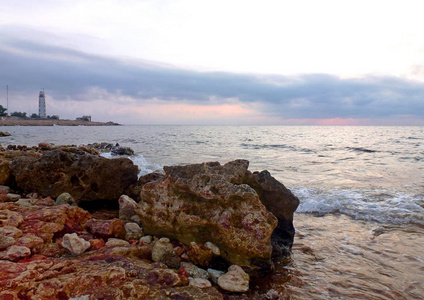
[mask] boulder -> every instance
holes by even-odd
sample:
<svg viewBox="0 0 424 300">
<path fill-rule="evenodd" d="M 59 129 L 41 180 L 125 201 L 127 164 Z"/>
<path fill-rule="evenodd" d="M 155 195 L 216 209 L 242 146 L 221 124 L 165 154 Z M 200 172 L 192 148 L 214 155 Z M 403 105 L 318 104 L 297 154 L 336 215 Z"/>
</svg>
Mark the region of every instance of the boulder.
<svg viewBox="0 0 424 300">
<path fill-rule="evenodd" d="M 265 169 L 265 171 L 253 173 L 253 179 L 249 180 L 249 184 L 258 194 L 264 206 L 278 218 L 278 226 L 274 231 L 271 239 L 273 247 L 273 256 L 279 257 L 288 255 L 292 246 L 295 233 L 295 229 L 293 225 L 293 214 L 299 204 L 299 199 L 288 189 L 281 183 L 273 177 Z"/>
<path fill-rule="evenodd" d="M 43 196 L 50 196 L 54 198 L 65 192 L 70 193 L 79 202 L 83 201 L 102 200 L 112 200 L 116 201 L 125 191 L 129 187 L 137 182 L 138 167 L 133 164 L 128 158 L 109 159 L 81 151 L 66 151 L 63 149 L 47 150 L 40 158 L 29 156 L 18 156 L 12 159 L 10 165 L 11 172 L 14 177 L 15 181 L 17 187 L 28 191 L 35 192 Z"/>
<path fill-rule="evenodd" d="M 271 256 L 273 249 L 271 243 L 271 237 L 278 224 L 277 219 L 272 212 L 276 214 L 282 222 L 276 238 L 283 240 L 282 244 L 289 248 L 292 244 L 294 231 L 292 223 L 294 210 L 298 207 L 298 199 L 289 192 L 283 197 L 278 196 L 279 192 L 286 188 L 281 184 L 276 184 L 274 178 L 252 174 L 248 169 L 249 162 L 245 160 L 236 160 L 223 165 L 217 162 L 212 162 L 182 166 L 176 166 L 164 167 L 165 175 L 163 179 L 157 178 L 149 182 L 144 182 L 141 189 L 139 207 L 135 210 L 140 217 L 145 233 L 175 238 L 188 245 L 192 242 L 203 244 L 210 241 L 220 249 L 221 256 L 231 263 L 239 265 L 252 274 L 266 272 L 272 268 Z M 261 182 L 266 177 L 265 183 L 270 182 L 274 184 L 269 187 Z M 281 209 L 285 212 L 275 211 Z"/>
</svg>

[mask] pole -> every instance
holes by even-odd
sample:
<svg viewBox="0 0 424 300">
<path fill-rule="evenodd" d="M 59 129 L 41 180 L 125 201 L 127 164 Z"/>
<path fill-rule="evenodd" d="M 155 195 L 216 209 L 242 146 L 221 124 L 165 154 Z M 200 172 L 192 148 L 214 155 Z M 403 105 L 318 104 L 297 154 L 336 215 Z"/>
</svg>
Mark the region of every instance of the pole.
<svg viewBox="0 0 424 300">
<path fill-rule="evenodd" d="M 7 86 L 7 111 L 6 116 L 9 112 L 8 107 L 8 84 Z"/>
</svg>

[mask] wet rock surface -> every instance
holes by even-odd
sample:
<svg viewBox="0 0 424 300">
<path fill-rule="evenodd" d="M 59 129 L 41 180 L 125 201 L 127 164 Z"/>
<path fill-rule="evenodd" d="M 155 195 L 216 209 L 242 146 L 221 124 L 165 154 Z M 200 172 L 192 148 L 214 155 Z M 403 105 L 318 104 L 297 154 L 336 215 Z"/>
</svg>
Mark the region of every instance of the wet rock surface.
<svg viewBox="0 0 424 300">
<path fill-rule="evenodd" d="M 15 146 L 0 149 L 0 185 L 0 198 L 0 299 L 244 299 L 249 299 L 244 293 L 249 289 L 249 274 L 256 276 L 272 270 L 271 255 L 287 255 L 293 241 L 293 213 L 298 204 L 297 198 L 266 171 L 252 173 L 247 170 L 248 162 L 240 159 L 223 165 L 215 162 L 184 166 L 164 167 L 165 174 L 153 173 L 137 178 L 137 168 L 127 158 L 109 159 L 98 156 L 98 149 L 88 147 L 61 146 L 42 143 L 37 147 Z M 107 209 L 101 203 L 115 203 L 115 210 Z M 253 299 L 268 299 L 266 294 L 261 297 L 254 293 Z M 123 193 L 137 194 L 133 199 Z M 80 208 L 89 206 L 90 212 Z"/>
<path fill-rule="evenodd" d="M 293 241 L 294 228 L 292 224 L 293 214 L 299 203 L 298 199 L 288 190 L 265 171 L 257 174 L 248 171 L 248 161 L 238 160 L 221 165 L 217 162 L 206 163 L 183 166 L 164 167 L 166 175 L 162 179 L 157 179 L 143 184 L 140 195 L 141 200 L 136 210 L 147 233 L 175 238 L 186 244 L 193 242 L 201 244 L 212 242 L 220 251 L 221 256 L 231 263 L 239 265 L 251 274 L 257 275 L 272 269 L 271 255 L 273 251 L 271 235 L 277 252 L 287 255 Z M 278 234 L 274 233 L 274 228 L 279 228 Z M 277 213 L 278 219 L 274 216 L 273 211 Z M 284 254 L 281 248 L 287 249 Z"/>
<path fill-rule="evenodd" d="M 58 197 L 62 193 L 67 192 L 71 194 L 78 202 L 98 200 L 115 200 L 122 195 L 128 187 L 136 183 L 137 179 L 138 167 L 133 164 L 132 161 L 126 158 L 108 159 L 85 152 L 70 152 L 59 149 L 47 151 L 39 158 L 22 155 L 11 159 L 9 167 L 15 183 L 18 188 L 29 191 L 36 192 L 44 196 Z"/>
</svg>

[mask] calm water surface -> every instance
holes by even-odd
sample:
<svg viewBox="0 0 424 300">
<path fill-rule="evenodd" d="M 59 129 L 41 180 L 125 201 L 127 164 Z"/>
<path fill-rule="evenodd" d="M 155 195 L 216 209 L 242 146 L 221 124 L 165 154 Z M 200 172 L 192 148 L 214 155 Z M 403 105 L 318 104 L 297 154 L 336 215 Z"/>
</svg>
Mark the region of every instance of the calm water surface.
<svg viewBox="0 0 424 300">
<path fill-rule="evenodd" d="M 252 283 L 251 295 L 265 293 L 270 289 L 288 299 L 423 299 L 424 291 L 424 190 L 424 127 L 326 127 L 162 126 L 76 127 L 56 127 L 0 127 L 4 131 L 9 131 L 13 136 L 0 138 L 1 145 L 16 144 L 35 145 L 42 141 L 58 144 L 84 144 L 96 142 L 112 142 L 133 148 L 138 153 L 134 159 L 144 174 L 168 165 L 215 161 L 226 162 L 237 158 L 249 159 L 251 171 L 267 169 L 298 196 L 302 202 L 295 215 L 296 236 L 292 256 L 289 260 L 278 263 L 276 273 L 258 283 Z"/>
</svg>

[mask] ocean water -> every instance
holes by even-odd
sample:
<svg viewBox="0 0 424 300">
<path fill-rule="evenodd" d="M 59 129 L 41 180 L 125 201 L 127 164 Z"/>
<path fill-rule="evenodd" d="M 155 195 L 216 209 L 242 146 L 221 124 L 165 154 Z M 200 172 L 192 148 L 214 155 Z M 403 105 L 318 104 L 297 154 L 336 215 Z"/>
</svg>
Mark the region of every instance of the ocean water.
<svg viewBox="0 0 424 300">
<path fill-rule="evenodd" d="M 301 203 L 295 215 L 295 225 L 297 232 L 292 256 L 286 261 L 278 262 L 275 273 L 259 283 L 252 282 L 251 296 L 267 292 L 271 289 L 285 299 L 424 299 L 424 127 L 328 127 L 230 126 L 133 126 L 110 127 L 0 127 L 0 131 L 9 131 L 13 136 L 0 138 L 1 145 L 18 144 L 35 145 L 41 142 L 81 145 L 96 142 L 110 142 L 133 148 L 137 154 L 133 159 L 140 168 L 142 175 L 169 165 L 216 161 L 223 163 L 238 158 L 250 160 L 250 171 L 267 170 L 290 189 L 300 198 Z"/>
</svg>

